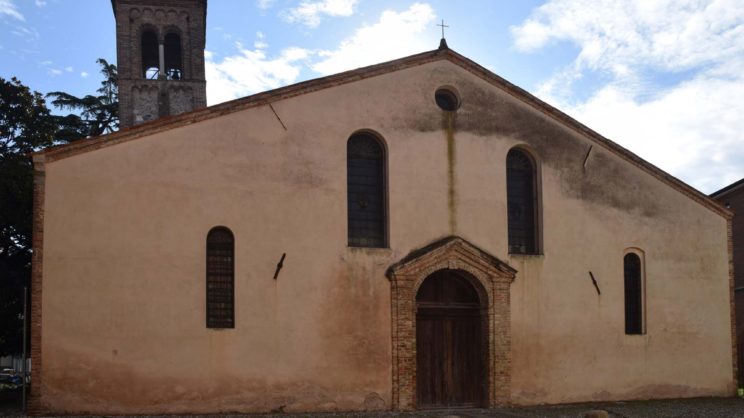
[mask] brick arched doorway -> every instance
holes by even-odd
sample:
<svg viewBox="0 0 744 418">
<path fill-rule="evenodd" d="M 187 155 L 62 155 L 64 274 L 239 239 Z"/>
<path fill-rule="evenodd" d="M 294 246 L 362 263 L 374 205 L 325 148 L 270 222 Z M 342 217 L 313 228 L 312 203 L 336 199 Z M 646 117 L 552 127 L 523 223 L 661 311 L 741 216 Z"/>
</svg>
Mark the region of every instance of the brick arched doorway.
<svg viewBox="0 0 744 418">
<path fill-rule="evenodd" d="M 509 288 L 515 276 L 516 270 L 460 237 L 449 237 L 412 252 L 389 268 L 387 274 L 391 282 L 392 297 L 393 379 L 393 408 L 400 410 L 415 409 L 419 404 L 417 400 L 417 356 L 416 297 L 421 286 L 428 277 L 439 271 L 457 271 L 474 285 L 473 289 L 480 293 L 478 299 L 486 304 L 480 308 L 486 320 L 482 322 L 483 354 L 484 368 L 487 375 L 483 380 L 483 398 L 480 405 L 491 407 L 508 404 L 510 395 L 511 359 Z"/>
</svg>

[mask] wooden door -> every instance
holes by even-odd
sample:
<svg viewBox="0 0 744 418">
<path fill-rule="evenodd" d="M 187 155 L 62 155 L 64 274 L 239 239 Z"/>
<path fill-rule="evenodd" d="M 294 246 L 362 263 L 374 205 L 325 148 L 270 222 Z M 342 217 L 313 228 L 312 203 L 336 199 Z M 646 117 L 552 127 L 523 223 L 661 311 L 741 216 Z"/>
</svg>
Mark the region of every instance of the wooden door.
<svg viewBox="0 0 744 418">
<path fill-rule="evenodd" d="M 475 407 L 483 405 L 486 371 L 484 367 L 486 363 L 482 347 L 483 337 L 482 332 L 481 305 L 476 291 L 469 282 L 457 273 L 448 270 L 435 273 L 424 281 L 417 296 L 417 334 L 416 338 L 417 360 L 417 403 L 419 408 L 452 407 Z"/>
</svg>

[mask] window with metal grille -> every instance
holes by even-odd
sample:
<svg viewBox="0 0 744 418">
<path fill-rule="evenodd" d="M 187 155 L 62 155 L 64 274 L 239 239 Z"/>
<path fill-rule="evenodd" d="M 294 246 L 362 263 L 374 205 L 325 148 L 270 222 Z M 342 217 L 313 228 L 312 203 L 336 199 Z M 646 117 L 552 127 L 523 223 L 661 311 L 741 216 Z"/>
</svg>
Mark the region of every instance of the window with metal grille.
<svg viewBox="0 0 744 418">
<path fill-rule="evenodd" d="M 207 328 L 234 328 L 234 240 L 232 232 L 226 227 L 215 227 L 210 230 L 207 236 L 206 285 L 207 321 Z"/>
<path fill-rule="evenodd" d="M 536 172 L 534 163 L 531 157 L 521 150 L 513 149 L 507 155 L 507 204 L 509 252 L 513 254 L 537 254 L 536 199 Z"/>
<path fill-rule="evenodd" d="M 637 254 L 633 253 L 627 253 L 624 258 L 624 286 L 625 308 L 625 333 L 630 335 L 637 334 L 643 334 L 643 282 L 641 260 Z"/>
<path fill-rule="evenodd" d="M 384 247 L 386 243 L 386 214 L 385 191 L 385 155 L 383 147 L 379 141 L 371 134 L 354 134 L 347 142 L 347 187 L 348 221 L 348 245 L 356 247 Z"/>
</svg>

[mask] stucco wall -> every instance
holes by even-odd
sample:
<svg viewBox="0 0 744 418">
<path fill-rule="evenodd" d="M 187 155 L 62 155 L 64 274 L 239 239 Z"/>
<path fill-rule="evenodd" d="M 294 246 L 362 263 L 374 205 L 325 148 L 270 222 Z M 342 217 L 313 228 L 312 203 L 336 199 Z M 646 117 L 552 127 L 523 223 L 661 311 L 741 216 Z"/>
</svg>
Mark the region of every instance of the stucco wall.
<svg viewBox="0 0 744 418">
<path fill-rule="evenodd" d="M 42 402 L 50 411 L 116 413 L 339 410 L 391 408 L 391 293 L 385 270 L 412 250 L 444 236 L 459 235 L 514 267 L 519 272 L 511 288 L 512 348 L 512 402 L 523 404 L 680 396 L 727 395 L 732 389 L 732 370 L 726 220 L 595 143 L 585 168 L 583 161 L 591 142 L 448 61 L 440 61 L 272 103 L 286 130 L 267 106 L 245 110 L 47 164 L 45 194 L 42 347 Z M 346 139 L 358 129 L 373 129 L 385 141 L 388 152 L 389 249 L 355 249 L 346 247 Z M 507 151 L 517 144 L 530 149 L 540 162 L 542 256 L 508 256 L 504 164 Z M 205 328 L 205 237 L 211 226 L 227 225 L 235 235 L 235 330 L 214 330 Z M 624 335 L 622 256 L 632 246 L 645 252 L 647 335 Z M 457 88 L 463 103 L 455 119 L 455 158 L 448 158 L 445 119 L 433 101 L 434 90 L 443 84 Z M 288 254 L 277 280 L 271 279 L 282 252 Z M 598 296 L 588 276 L 592 271 L 603 294 Z M 453 191 L 447 184 L 450 164 L 454 171 Z"/>
</svg>

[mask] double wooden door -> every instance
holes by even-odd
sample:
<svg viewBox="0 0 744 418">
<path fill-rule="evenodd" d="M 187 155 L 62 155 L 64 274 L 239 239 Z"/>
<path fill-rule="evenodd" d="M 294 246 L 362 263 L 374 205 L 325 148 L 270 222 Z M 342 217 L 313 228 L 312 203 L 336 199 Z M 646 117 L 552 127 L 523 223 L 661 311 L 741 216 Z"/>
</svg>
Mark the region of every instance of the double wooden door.
<svg viewBox="0 0 744 418">
<path fill-rule="evenodd" d="M 424 282 L 417 296 L 416 336 L 417 368 L 417 403 L 419 408 L 453 407 L 478 407 L 484 404 L 486 370 L 483 349 L 483 330 L 480 304 L 477 293 L 465 279 L 450 271 L 445 271 L 433 274 Z"/>
</svg>

